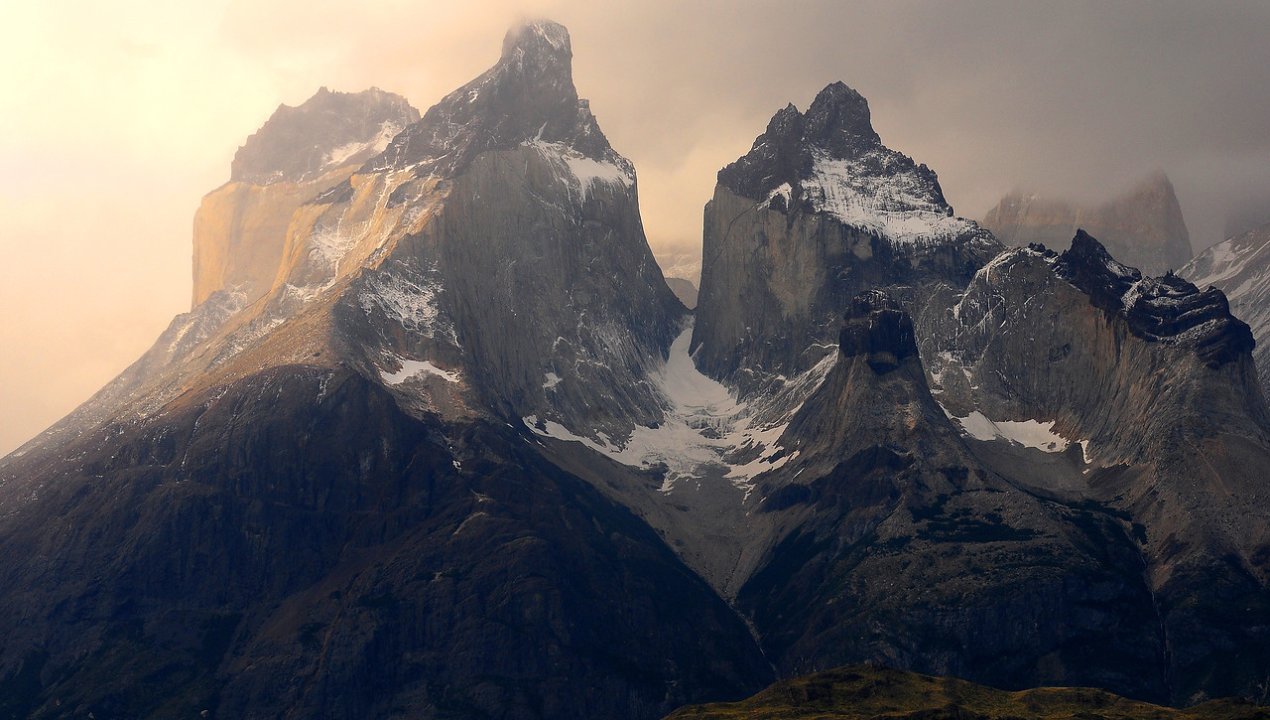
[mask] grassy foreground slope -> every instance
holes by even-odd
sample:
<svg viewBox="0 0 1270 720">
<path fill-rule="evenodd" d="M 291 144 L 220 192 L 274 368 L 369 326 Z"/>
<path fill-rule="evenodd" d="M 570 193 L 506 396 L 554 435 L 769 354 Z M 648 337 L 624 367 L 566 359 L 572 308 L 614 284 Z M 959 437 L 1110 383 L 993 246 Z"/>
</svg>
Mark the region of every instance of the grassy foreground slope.
<svg viewBox="0 0 1270 720">
<path fill-rule="evenodd" d="M 1216 700 L 1181 710 L 1131 700 L 1101 690 L 1086 688 L 1043 688 L 1014 692 L 999 690 L 952 678 L 932 677 L 904 671 L 857 665 L 782 681 L 744 701 L 683 707 L 670 715 L 666 720 L 752 720 L 812 720 L 829 719 L 871 720 L 877 718 L 927 720 L 1270 720 L 1270 709 L 1242 700 Z"/>
</svg>

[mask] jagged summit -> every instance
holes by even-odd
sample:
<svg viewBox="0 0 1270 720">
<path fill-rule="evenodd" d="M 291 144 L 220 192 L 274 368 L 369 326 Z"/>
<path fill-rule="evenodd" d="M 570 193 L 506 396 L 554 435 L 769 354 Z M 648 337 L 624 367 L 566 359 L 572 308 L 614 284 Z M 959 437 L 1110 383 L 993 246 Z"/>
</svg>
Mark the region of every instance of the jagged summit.
<svg viewBox="0 0 1270 720">
<path fill-rule="evenodd" d="M 818 93 L 804 116 L 807 137 L 816 139 L 828 147 L 836 147 L 844 154 L 852 152 L 864 147 L 880 144 L 881 140 L 871 124 L 871 113 L 866 99 L 859 93 L 842 82 L 838 81 L 828 85 Z"/>
<path fill-rule="evenodd" d="M 627 175 L 633 178 L 633 167 L 614 152 L 590 111 L 588 101 L 579 98 L 572 77 L 572 53 L 568 31 L 560 24 L 538 19 L 515 26 L 506 35 L 500 60 L 483 74 L 445 97 L 367 166 L 368 170 L 415 168 L 416 177 L 431 173 L 443 176 L 459 172 L 479 154 L 492 149 L 509 149 L 525 142 L 560 145 L 582 157 L 619 164 Z"/>
<path fill-rule="evenodd" d="M 337 92 L 322 86 L 313 96 L 298 106 L 280 105 L 266 123 L 239 148 L 231 164 L 231 181 L 265 185 L 283 181 L 297 182 L 316 177 L 337 166 L 350 162 L 359 162 L 382 150 L 398 132 L 419 119 L 419 112 L 401 96 L 375 88 L 355 93 Z"/>
<path fill-rule="evenodd" d="M 874 288 L 908 288 L 898 295 L 912 314 L 934 288 L 945 282 L 961 286 L 1002 247 L 972 221 L 954 216 L 933 171 L 902 153 L 886 147 L 872 127 L 868 102 L 857 92 L 839 81 L 822 89 L 805 113 L 790 105 L 776 112 L 749 152 L 720 171 L 714 197 L 706 208 L 700 297 L 692 347 L 707 374 L 739 383 L 744 395 L 768 381 L 806 371 L 827 357 L 836 337 L 842 311 L 856 294 Z"/>
<path fill-rule="evenodd" d="M 1083 230 L 1078 230 L 1071 243 L 1071 247 L 1059 256 L 1055 268 L 1058 274 L 1089 295 L 1091 304 L 1109 313 L 1123 315 L 1131 332 L 1149 341 L 1177 342 L 1190 346 L 1210 367 L 1215 368 L 1237 360 L 1254 349 L 1255 343 L 1249 326 L 1231 314 L 1228 301 L 1221 291 L 1213 287 L 1202 290 L 1173 272 L 1160 277 L 1144 277 L 1140 271 L 1116 261 L 1101 243 Z"/>
<path fill-rule="evenodd" d="M 840 81 L 824 87 L 804 114 L 791 104 L 775 114 L 748 154 L 719 171 L 719 184 L 736 194 L 788 213 L 798 209 L 829 214 L 846 223 L 901 243 L 949 239 L 973 229 L 970 223 L 952 218 L 953 211 L 946 201 L 935 172 L 904 154 L 885 147 L 872 125 L 867 99 Z"/>
<path fill-rule="evenodd" d="M 505 60 L 519 52 L 531 58 L 538 59 L 545 56 L 557 60 L 563 60 L 565 72 L 571 72 L 570 64 L 572 56 L 570 36 L 566 27 L 549 19 L 527 19 L 509 29 L 504 38 L 501 57 Z"/>
</svg>

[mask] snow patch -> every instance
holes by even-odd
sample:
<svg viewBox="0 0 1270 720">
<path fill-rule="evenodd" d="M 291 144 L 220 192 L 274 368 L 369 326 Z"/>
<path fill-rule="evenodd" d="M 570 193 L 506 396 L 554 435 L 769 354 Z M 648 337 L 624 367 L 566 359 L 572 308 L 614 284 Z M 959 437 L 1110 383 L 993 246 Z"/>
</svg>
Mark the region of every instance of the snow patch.
<svg viewBox="0 0 1270 720">
<path fill-rule="evenodd" d="M 391 373 L 381 370 L 380 375 L 384 382 L 394 386 L 399 385 L 410 379 L 429 375 L 438 377 L 450 383 L 456 383 L 460 381 L 462 375 L 457 371 L 447 371 L 435 365 L 430 361 L 426 360 L 399 359 L 401 366 L 398 371 Z"/>
<path fill-rule="evenodd" d="M 579 436 L 559 423 L 534 416 L 523 418 L 524 425 L 536 434 L 579 443 L 631 467 L 665 466 L 666 472 L 661 491 L 670 492 L 677 482 L 713 473 L 720 475 L 748 493 L 759 474 L 781 467 L 798 454 L 785 452 L 778 442 L 801 403 L 776 417 L 761 422 L 756 412 L 756 403 L 741 402 L 725 386 L 700 372 L 688 351 L 693 329 L 690 324 L 673 342 L 666 362 L 652 378 L 667 404 L 666 416 L 656 427 L 635 427 L 630 437 L 619 443 L 602 434 L 596 439 Z M 830 353 L 817 366 L 784 385 L 805 398 L 816 390 L 833 365 L 835 354 Z"/>
<path fill-rule="evenodd" d="M 801 186 L 815 211 L 830 214 L 843 223 L 888 239 L 899 246 L 948 241 L 977 228 L 973 222 L 952 216 L 948 206 L 932 197 L 929 182 L 915 172 L 902 172 L 893 156 L 883 148 L 855 159 L 837 159 L 820 150 L 813 154 L 812 177 L 801 181 Z"/>
<path fill-rule="evenodd" d="M 365 151 L 368 156 L 378 154 L 385 150 L 393 138 L 402 131 L 403 127 L 398 123 L 391 121 L 385 121 L 380 127 L 376 135 L 367 141 L 347 143 L 333 148 L 325 155 L 323 163 L 324 168 L 332 168 L 343 164 L 353 157 Z"/>
<path fill-rule="evenodd" d="M 553 372 L 549 372 L 545 374 L 542 386 L 545 389 L 552 389 L 561 382 L 561 378 Z"/>
<path fill-rule="evenodd" d="M 568 172 L 562 172 L 561 177 L 579 189 L 584 200 L 596 184 L 606 184 L 625 188 L 634 185 L 633 171 L 629 168 L 608 160 L 598 160 L 591 158 L 564 144 L 544 141 L 537 138 L 527 141 L 522 145 L 534 149 L 542 156 Z"/>
<path fill-rule="evenodd" d="M 981 441 L 1001 440 L 1050 453 L 1064 452 L 1071 443 L 1053 431 L 1055 421 L 1043 423 L 1036 420 L 1014 421 L 993 421 L 978 411 L 972 411 L 967 417 L 957 417 L 944 408 L 946 416 L 959 425 L 964 434 Z"/>
</svg>

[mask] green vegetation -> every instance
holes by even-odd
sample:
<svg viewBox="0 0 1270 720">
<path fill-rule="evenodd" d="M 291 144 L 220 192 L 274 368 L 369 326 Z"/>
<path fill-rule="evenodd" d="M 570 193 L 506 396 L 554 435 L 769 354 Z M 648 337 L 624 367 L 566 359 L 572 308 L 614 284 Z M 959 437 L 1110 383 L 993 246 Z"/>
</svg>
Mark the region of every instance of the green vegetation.
<svg viewBox="0 0 1270 720">
<path fill-rule="evenodd" d="M 779 682 L 745 701 L 684 707 L 671 714 L 666 720 L 759 720 L 872 720 L 876 719 L 955 720 L 1270 720 L 1270 710 L 1242 700 L 1217 700 L 1186 709 L 1174 709 L 1131 700 L 1101 690 L 1086 688 L 1043 688 L 1014 692 L 999 690 L 956 679 L 932 677 L 914 673 L 869 666 L 849 666 L 813 675 Z"/>
</svg>

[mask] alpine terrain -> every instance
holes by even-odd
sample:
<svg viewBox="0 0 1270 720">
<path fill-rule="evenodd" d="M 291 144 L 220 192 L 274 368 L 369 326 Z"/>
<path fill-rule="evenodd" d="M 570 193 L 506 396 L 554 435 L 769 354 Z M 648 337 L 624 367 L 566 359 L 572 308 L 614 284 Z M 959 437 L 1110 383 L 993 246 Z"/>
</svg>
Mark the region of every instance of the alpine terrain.
<svg viewBox="0 0 1270 720">
<path fill-rule="evenodd" d="M 935 171 L 882 143 L 865 98 L 841 82 L 826 86 L 806 109 L 779 109 L 746 154 L 722 169 L 705 212 L 699 295 L 668 285 L 643 233 L 635 167 L 612 147 L 573 81 L 571 38 L 563 26 L 542 19 L 514 26 L 495 65 L 421 114 L 390 92 L 319 93 L 297 108 L 282 106 L 234 156 L 230 182 L 206 196 L 195 219 L 194 300 L 142 358 L 65 419 L 0 461 L 0 717 L 657 719 L 689 704 L 739 701 L 781 680 L 752 703 L 798 694 L 828 714 L 834 697 L 860 703 L 859 678 L 921 698 L 912 717 L 1002 717 L 994 708 L 1116 708 L 1117 717 L 1254 717 L 1234 700 L 1186 716 L 1159 709 L 1233 696 L 1261 698 L 1270 669 L 1270 419 L 1253 355 L 1263 323 L 1218 288 L 1228 278 L 1258 272 L 1240 244 L 1183 274 L 1156 276 L 1121 263 L 1094 235 L 1073 228 L 1061 253 L 1039 245 L 1011 248 L 948 205 Z M 1064 705 L 909 673 L 955 677 L 1012 691 L 1055 685 L 1097 688 Z M 890 667 L 820 680 L 788 679 L 859 662 Z M 676 717 L 741 717 L 704 707 Z"/>
<path fill-rule="evenodd" d="M 1258 346 L 1253 351 L 1263 393 L 1270 392 L 1270 339 L 1270 225 L 1264 225 L 1230 238 L 1207 249 L 1178 271 L 1180 275 L 1202 287 L 1215 286 L 1228 297 L 1233 312 L 1249 324 Z"/>
</svg>

